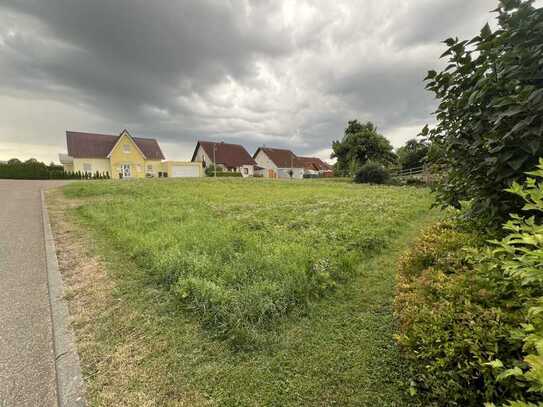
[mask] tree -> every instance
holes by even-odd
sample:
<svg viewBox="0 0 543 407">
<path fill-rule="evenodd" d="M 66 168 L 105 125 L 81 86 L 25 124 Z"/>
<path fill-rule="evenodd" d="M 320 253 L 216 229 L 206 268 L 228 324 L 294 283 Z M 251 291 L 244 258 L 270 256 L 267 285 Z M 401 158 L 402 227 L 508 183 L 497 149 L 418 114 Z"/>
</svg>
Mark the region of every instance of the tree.
<svg viewBox="0 0 543 407">
<path fill-rule="evenodd" d="M 420 167 L 424 165 L 429 151 L 429 143 L 425 140 L 410 139 L 406 142 L 405 146 L 400 147 L 397 152 L 398 158 L 402 169 L 411 169 Z"/>
<path fill-rule="evenodd" d="M 422 133 L 438 148 L 434 163 L 441 167 L 444 178 L 437 188 L 438 200 L 443 204 L 459 207 L 462 200 L 471 200 L 471 215 L 498 225 L 509 213 L 516 212 L 523 206 L 522 201 L 503 191 L 515 181 L 521 183 L 526 179 L 525 173 L 536 166 L 538 157 L 543 156 L 543 74 L 542 65 L 543 41 L 543 10 L 534 8 L 531 0 L 502 0 L 497 8 L 499 28 L 493 32 L 487 23 L 480 34 L 469 41 L 450 38 L 445 41 L 449 49 L 441 57 L 447 57 L 449 64 L 442 72 L 430 71 L 426 79 L 428 89 L 433 92 L 440 101 L 436 114 L 437 126 L 430 131 L 426 125 Z"/>
<path fill-rule="evenodd" d="M 377 132 L 377 129 L 371 121 L 364 124 L 359 123 L 357 119 L 353 121 L 349 121 L 342 141 L 334 141 L 332 146 L 333 152 L 330 158 L 338 158 L 335 167 L 335 172 L 340 176 L 354 176 L 357 172 L 359 168 L 369 161 L 387 166 L 395 162 L 397 158 L 393 152 L 393 148 L 389 141 L 383 136 Z"/>
</svg>

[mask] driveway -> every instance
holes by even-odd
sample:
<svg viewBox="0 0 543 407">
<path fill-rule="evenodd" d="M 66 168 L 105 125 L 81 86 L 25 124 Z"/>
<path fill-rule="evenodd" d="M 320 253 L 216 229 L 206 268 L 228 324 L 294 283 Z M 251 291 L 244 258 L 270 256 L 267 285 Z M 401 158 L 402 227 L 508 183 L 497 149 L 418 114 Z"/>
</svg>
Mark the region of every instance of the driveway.
<svg viewBox="0 0 543 407">
<path fill-rule="evenodd" d="M 0 180 L 0 407 L 9 406 L 57 406 L 55 369 L 50 306 L 49 302 L 40 191 L 45 188 L 55 187 L 63 185 L 65 181 Z"/>
</svg>

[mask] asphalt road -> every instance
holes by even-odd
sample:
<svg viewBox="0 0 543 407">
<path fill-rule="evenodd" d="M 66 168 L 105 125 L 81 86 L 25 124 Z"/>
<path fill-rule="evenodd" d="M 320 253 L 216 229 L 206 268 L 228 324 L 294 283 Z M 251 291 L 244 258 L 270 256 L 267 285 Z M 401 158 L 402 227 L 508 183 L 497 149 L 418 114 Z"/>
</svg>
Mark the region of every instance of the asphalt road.
<svg viewBox="0 0 543 407">
<path fill-rule="evenodd" d="M 33 406 L 57 406 L 55 369 L 50 306 L 49 302 L 40 191 L 44 188 L 54 187 L 62 185 L 64 181 L 36 181 L 0 180 L 0 407 Z"/>
</svg>

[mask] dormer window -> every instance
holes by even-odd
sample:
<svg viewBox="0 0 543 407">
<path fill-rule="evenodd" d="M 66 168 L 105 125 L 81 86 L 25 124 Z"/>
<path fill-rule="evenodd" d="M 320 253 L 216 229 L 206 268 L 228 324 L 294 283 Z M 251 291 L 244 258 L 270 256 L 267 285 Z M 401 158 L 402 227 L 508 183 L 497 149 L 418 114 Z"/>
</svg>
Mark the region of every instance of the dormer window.
<svg viewBox="0 0 543 407">
<path fill-rule="evenodd" d="M 130 144 L 125 144 L 124 143 L 123 148 L 124 153 L 129 154 L 130 152 Z"/>
</svg>

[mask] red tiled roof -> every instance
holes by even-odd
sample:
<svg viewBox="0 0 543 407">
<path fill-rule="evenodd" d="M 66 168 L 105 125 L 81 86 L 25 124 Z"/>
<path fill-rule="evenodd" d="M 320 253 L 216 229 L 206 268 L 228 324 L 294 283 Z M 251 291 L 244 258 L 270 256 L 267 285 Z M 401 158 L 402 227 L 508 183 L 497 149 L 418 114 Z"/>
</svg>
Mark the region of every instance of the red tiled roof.
<svg viewBox="0 0 543 407">
<path fill-rule="evenodd" d="M 80 132 L 66 131 L 68 155 L 75 158 L 106 158 L 116 143 L 120 136 L 101 134 Z M 164 156 L 156 139 L 132 137 L 132 139 L 148 160 L 165 160 Z"/>
<path fill-rule="evenodd" d="M 263 151 L 275 165 L 279 168 L 304 168 L 304 164 L 292 151 L 284 149 L 271 148 L 265 147 L 258 148 L 253 157 L 256 157 L 259 151 Z"/>
<path fill-rule="evenodd" d="M 298 157 L 304 164 L 306 169 L 313 169 L 319 171 L 332 171 L 332 169 L 331 165 L 330 165 L 319 158 L 315 157 Z"/>
<path fill-rule="evenodd" d="M 217 164 L 221 164 L 229 168 L 237 168 L 243 165 L 257 165 L 254 160 L 243 146 L 236 144 L 232 144 L 221 142 L 216 142 L 198 141 L 191 160 L 194 161 L 199 147 L 203 149 L 207 155 L 212 161 L 214 158 Z M 215 158 L 213 152 L 215 146 Z"/>
</svg>

